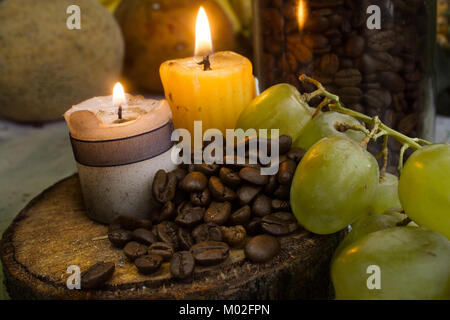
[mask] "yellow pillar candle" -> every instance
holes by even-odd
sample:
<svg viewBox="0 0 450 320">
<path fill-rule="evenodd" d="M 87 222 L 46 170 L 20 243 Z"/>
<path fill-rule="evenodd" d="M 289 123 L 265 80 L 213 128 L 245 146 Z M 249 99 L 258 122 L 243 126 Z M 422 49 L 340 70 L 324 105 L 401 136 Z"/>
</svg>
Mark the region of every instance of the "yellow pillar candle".
<svg viewBox="0 0 450 320">
<path fill-rule="evenodd" d="M 196 41 L 196 57 L 167 61 L 160 66 L 160 73 L 166 97 L 172 110 L 174 126 L 176 128 L 186 128 L 193 134 L 194 121 L 202 121 L 203 131 L 212 128 L 217 128 L 225 135 L 225 129 L 233 129 L 241 112 L 252 100 L 256 96 L 255 82 L 251 62 L 246 58 L 236 53 L 228 51 L 220 52 L 210 55 L 212 51 L 208 21 L 202 7 L 197 20 Z M 210 62 L 210 69 L 201 63 L 203 58 L 203 63 Z"/>
</svg>

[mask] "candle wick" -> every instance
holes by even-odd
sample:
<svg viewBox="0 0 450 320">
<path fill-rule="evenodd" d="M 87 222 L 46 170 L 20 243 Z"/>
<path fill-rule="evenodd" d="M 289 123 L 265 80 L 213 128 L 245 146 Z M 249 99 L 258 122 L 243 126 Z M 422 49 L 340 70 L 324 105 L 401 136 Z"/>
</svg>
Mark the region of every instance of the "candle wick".
<svg viewBox="0 0 450 320">
<path fill-rule="evenodd" d="M 202 62 L 199 62 L 198 65 L 203 65 L 203 70 L 206 71 L 212 70 L 211 67 L 211 65 L 209 55 L 208 55 L 204 57 Z"/>
<path fill-rule="evenodd" d="M 121 120 L 122 120 L 122 106 L 119 106 L 118 111 L 118 119 Z"/>
</svg>

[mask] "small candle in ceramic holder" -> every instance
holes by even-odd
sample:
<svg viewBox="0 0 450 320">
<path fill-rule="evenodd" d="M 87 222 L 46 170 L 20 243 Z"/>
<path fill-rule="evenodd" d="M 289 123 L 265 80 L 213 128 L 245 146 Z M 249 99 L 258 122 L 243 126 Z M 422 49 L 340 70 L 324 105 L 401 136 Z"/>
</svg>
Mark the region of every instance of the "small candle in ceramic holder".
<svg viewBox="0 0 450 320">
<path fill-rule="evenodd" d="M 77 164 L 84 202 L 86 207 L 88 216 L 93 220 L 104 223 L 110 223 L 120 215 L 144 218 L 149 218 L 157 205 L 151 197 L 151 188 L 154 175 L 159 169 L 170 170 L 176 168 L 171 159 L 171 150 L 173 146 L 171 139 L 173 128 L 170 108 L 165 100 L 161 101 L 146 99 L 140 96 L 125 95 L 119 83 L 114 89 L 114 95 L 105 97 L 95 97 L 72 107 L 64 115 L 70 131 L 70 137 L 74 154 Z"/>
</svg>

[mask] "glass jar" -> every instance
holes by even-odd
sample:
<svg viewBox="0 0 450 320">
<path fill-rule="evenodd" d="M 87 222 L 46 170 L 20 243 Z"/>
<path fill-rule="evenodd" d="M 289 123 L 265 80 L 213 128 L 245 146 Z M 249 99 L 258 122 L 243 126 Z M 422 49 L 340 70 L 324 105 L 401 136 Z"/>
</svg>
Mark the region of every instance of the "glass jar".
<svg viewBox="0 0 450 320">
<path fill-rule="evenodd" d="M 435 118 L 433 72 L 433 50 L 436 39 L 436 0 L 254 0 L 254 29 L 256 69 L 261 91 L 277 83 L 286 82 L 296 86 L 302 93 L 314 89 L 303 85 L 298 80 L 299 74 L 306 74 L 318 80 L 330 91 L 340 96 L 345 106 L 372 116 L 378 115 L 384 123 L 409 136 L 416 136 L 432 140 L 434 135 L 434 122 Z M 390 160 L 390 165 L 396 165 L 401 146 L 390 138 L 390 149 L 394 150 Z M 379 146 L 372 147 L 374 153 Z"/>
</svg>

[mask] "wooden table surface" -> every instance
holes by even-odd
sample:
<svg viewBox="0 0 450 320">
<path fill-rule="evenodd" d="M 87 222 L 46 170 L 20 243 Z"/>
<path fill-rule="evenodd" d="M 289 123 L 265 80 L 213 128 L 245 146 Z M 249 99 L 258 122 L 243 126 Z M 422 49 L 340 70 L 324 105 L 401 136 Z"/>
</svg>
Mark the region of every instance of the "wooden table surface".
<svg viewBox="0 0 450 320">
<path fill-rule="evenodd" d="M 0 120 L 0 235 L 6 229 L 16 215 L 31 199 L 56 182 L 74 173 L 76 169 L 69 140 L 67 127 L 63 121 L 48 124 L 41 127 L 36 127 L 16 124 L 5 120 Z M 450 142 L 450 118 L 439 117 L 437 121 L 437 128 L 436 141 L 445 141 Z M 3 286 L 3 275 L 0 267 L 0 299 L 8 298 Z"/>
</svg>

